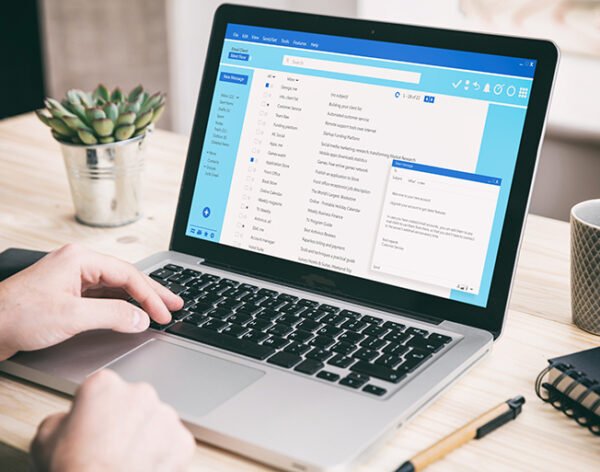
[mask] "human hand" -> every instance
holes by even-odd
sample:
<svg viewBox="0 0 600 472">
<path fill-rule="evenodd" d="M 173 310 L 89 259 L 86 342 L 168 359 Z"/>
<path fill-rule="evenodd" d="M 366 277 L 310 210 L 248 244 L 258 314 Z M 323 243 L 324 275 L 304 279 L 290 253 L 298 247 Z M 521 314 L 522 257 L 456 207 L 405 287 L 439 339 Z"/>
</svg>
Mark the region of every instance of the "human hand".
<svg viewBox="0 0 600 472">
<path fill-rule="evenodd" d="M 118 472 L 175 471 L 180 470 L 190 461 L 195 449 L 194 437 L 181 423 L 174 409 L 160 401 L 154 389 L 148 383 L 128 384 L 110 370 L 103 370 L 89 377 L 77 391 L 70 411 L 49 416 L 41 424 L 32 444 L 32 458 L 38 471 L 83 472 L 109 471 Z"/>
<path fill-rule="evenodd" d="M 54 345 L 86 330 L 99 329 L 111 329 L 118 332 L 133 333 L 144 331 L 149 325 L 149 317 L 160 323 L 167 323 L 171 318 L 170 312 L 180 309 L 183 305 L 183 300 L 126 262 L 90 251 L 76 245 L 67 245 L 51 253 L 33 265 L 0 283 L 0 362 L 21 350 L 35 350 Z M 142 310 L 124 300 L 129 295 L 141 304 Z M 90 298 L 107 296 L 113 298 Z"/>
</svg>

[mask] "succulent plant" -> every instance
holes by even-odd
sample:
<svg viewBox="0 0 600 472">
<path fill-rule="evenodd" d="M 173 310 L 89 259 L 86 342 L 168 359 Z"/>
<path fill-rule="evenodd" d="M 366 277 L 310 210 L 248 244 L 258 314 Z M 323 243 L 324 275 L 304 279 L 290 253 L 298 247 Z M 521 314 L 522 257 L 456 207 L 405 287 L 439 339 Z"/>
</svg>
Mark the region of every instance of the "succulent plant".
<svg viewBox="0 0 600 472">
<path fill-rule="evenodd" d="M 110 93 L 106 86 L 100 84 L 93 92 L 89 93 L 74 89 L 68 91 L 65 98 L 60 102 L 51 98 L 47 98 L 44 103 L 46 108 L 35 111 L 38 117 L 44 124 L 50 127 L 54 138 L 61 142 L 86 145 L 105 144 L 126 140 L 132 137 L 143 135 L 151 125 L 157 121 L 163 113 L 165 105 L 165 95 L 159 92 L 149 95 L 140 84 L 126 96 L 118 87 Z"/>
</svg>

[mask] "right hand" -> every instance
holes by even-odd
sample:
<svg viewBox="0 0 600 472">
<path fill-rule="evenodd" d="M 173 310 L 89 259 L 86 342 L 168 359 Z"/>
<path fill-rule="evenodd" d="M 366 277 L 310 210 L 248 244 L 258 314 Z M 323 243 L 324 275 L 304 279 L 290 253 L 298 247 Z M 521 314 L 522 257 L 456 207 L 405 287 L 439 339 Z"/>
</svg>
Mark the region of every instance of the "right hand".
<svg viewBox="0 0 600 472">
<path fill-rule="evenodd" d="M 102 471 L 144 472 L 149 471 L 181 471 L 190 461 L 195 449 L 195 441 L 191 434 L 183 425 L 174 409 L 160 401 L 155 391 L 150 385 L 142 383 L 128 384 L 112 371 L 104 370 L 91 376 L 81 385 L 76 394 L 70 412 L 51 415 L 41 423 L 32 444 L 32 456 L 37 470 L 66 472 L 79 471 L 91 472 Z"/>
</svg>

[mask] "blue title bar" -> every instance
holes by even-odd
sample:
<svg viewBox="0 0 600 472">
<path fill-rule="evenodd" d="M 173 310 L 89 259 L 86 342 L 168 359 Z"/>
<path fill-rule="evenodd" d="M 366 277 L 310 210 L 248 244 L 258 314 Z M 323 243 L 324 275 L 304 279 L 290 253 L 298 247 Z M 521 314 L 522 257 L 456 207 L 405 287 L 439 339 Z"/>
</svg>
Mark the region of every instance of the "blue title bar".
<svg viewBox="0 0 600 472">
<path fill-rule="evenodd" d="M 450 169 L 431 166 L 398 160 L 393 160 L 392 166 L 395 168 L 402 168 L 415 171 L 445 176 L 458 179 L 467 180 L 488 184 L 500 186 L 502 181 L 501 178 L 469 173 Z"/>
<path fill-rule="evenodd" d="M 522 77 L 533 78 L 536 64 L 536 60 L 504 56 L 412 45 L 311 33 L 234 24 L 228 24 L 226 32 L 226 39 L 276 45 L 316 51 L 331 52 L 414 63 Z"/>
</svg>

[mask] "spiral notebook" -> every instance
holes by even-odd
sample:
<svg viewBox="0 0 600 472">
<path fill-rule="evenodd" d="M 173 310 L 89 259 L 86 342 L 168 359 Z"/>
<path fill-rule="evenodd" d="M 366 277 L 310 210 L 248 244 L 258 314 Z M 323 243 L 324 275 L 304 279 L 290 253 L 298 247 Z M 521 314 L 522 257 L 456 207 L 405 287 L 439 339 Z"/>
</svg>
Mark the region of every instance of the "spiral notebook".
<svg viewBox="0 0 600 472">
<path fill-rule="evenodd" d="M 536 381 L 536 393 L 544 401 L 549 403 L 582 426 L 587 427 L 593 434 L 600 435 L 600 347 L 564 356 L 550 359 L 548 367 L 541 372 Z"/>
</svg>

